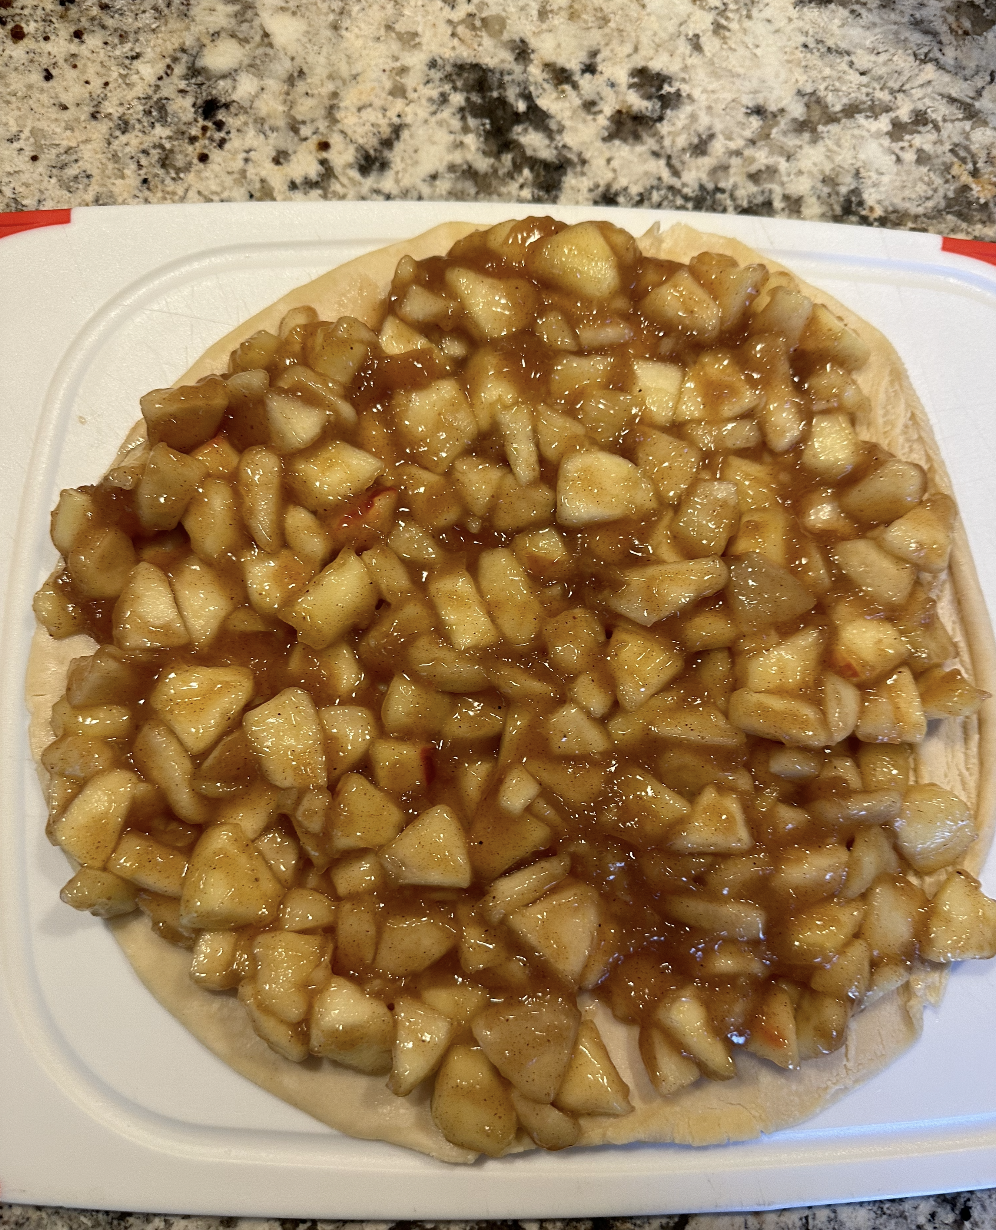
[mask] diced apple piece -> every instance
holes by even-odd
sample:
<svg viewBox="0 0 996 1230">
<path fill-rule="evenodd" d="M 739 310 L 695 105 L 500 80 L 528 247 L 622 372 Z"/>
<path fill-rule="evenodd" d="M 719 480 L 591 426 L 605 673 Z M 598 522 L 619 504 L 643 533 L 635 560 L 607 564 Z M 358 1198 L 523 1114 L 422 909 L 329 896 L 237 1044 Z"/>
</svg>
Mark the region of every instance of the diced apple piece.
<svg viewBox="0 0 996 1230">
<path fill-rule="evenodd" d="M 989 959 L 996 954 L 996 903 L 984 895 L 977 880 L 964 871 L 953 871 L 943 883 L 931 901 L 924 921 L 920 952 L 927 960 L 946 963 L 969 959 Z"/>
<path fill-rule="evenodd" d="M 255 978 L 245 978 L 238 986 L 238 1000 L 244 1007 L 255 1032 L 269 1047 L 286 1060 L 300 1063 L 308 1057 L 307 1030 L 302 1022 L 291 1024 L 282 1020 L 264 1007 Z"/>
<path fill-rule="evenodd" d="M 395 1033 L 392 1051 L 392 1066 L 388 1086 L 396 1096 L 406 1096 L 434 1072 L 439 1065 L 455 1033 L 454 1023 L 447 1017 L 410 996 L 400 996 L 395 1002 L 393 1014 Z"/>
<path fill-rule="evenodd" d="M 851 1008 L 850 1001 L 845 1001 L 805 987 L 796 1006 L 796 1034 L 800 1060 L 814 1059 L 837 1050 L 844 1044 Z"/>
<path fill-rule="evenodd" d="M 848 371 L 856 370 L 864 365 L 870 354 L 869 344 L 861 338 L 838 317 L 822 304 L 815 303 L 799 338 L 798 350 L 819 360 L 828 360 Z"/>
<path fill-rule="evenodd" d="M 539 1147 L 551 1151 L 567 1148 L 577 1143 L 580 1137 L 580 1127 L 576 1119 L 553 1106 L 536 1102 L 523 1095 L 513 1088 L 511 1092 L 512 1101 L 522 1127 Z"/>
<path fill-rule="evenodd" d="M 598 896 L 584 884 L 552 891 L 532 904 L 515 909 L 508 917 L 508 924 L 517 937 L 536 952 L 547 965 L 570 985 L 576 987 L 591 951 L 600 922 Z"/>
<path fill-rule="evenodd" d="M 791 692 L 812 690 L 819 676 L 824 638 L 822 630 L 815 628 L 804 630 L 789 637 L 775 647 L 749 656 L 745 664 L 744 681 L 747 688 L 755 692 Z"/>
<path fill-rule="evenodd" d="M 899 875 L 882 875 L 864 895 L 864 907 L 860 936 L 870 946 L 873 962 L 876 966 L 884 959 L 897 959 L 906 963 L 914 956 L 922 922 L 928 903 L 926 895 L 920 886 Z M 853 902 L 854 908 L 860 908 L 860 903 Z M 838 951 L 844 946 L 838 943 L 836 947 Z"/>
<path fill-rule="evenodd" d="M 784 961 L 798 965 L 829 965 L 834 958 L 855 935 L 861 925 L 864 912 L 862 903 L 830 901 L 788 917 L 777 928 L 771 942 L 777 955 Z"/>
<path fill-rule="evenodd" d="M 142 775 L 161 789 L 173 811 L 183 820 L 195 824 L 203 824 L 211 818 L 211 810 L 205 799 L 192 789 L 194 766 L 189 754 L 172 730 L 161 721 L 149 721 L 140 729 L 133 746 L 133 760 Z"/>
<path fill-rule="evenodd" d="M 190 637 L 179 611 L 166 575 L 152 563 L 142 562 L 135 566 L 115 605 L 113 616 L 115 646 L 126 651 L 145 649 L 176 648 L 189 642 Z"/>
<path fill-rule="evenodd" d="M 427 969 L 457 945 L 458 937 L 452 924 L 435 915 L 434 911 L 422 906 L 403 912 L 395 913 L 388 916 L 381 931 L 373 963 L 379 971 L 390 976 L 403 977 L 419 973 Z"/>
<path fill-rule="evenodd" d="M 911 785 L 906 791 L 901 810 L 894 824 L 897 848 L 916 871 L 926 874 L 951 865 L 970 847 L 977 837 L 977 831 L 971 811 L 963 801 L 951 792 L 933 784 Z"/>
<path fill-rule="evenodd" d="M 623 1115 L 631 1113 L 630 1091 L 614 1065 L 595 1023 L 587 1019 L 581 1021 L 568 1066 L 554 1100 L 554 1106 L 570 1114 Z"/>
<path fill-rule="evenodd" d="M 845 882 L 839 893 L 841 899 L 849 900 L 858 897 L 868 889 L 882 873 L 892 874 L 898 870 L 899 864 L 891 839 L 882 827 L 876 825 L 859 828 L 849 852 L 847 870 Z"/>
<path fill-rule="evenodd" d="M 381 861 L 394 882 L 401 884 L 413 884 L 444 888 L 468 888 L 472 878 L 465 833 L 456 815 L 450 808 L 440 804 L 425 811 L 380 852 Z"/>
<path fill-rule="evenodd" d="M 188 752 L 197 756 L 211 748 L 234 723 L 252 696 L 255 684 L 252 671 L 244 667 L 209 667 L 197 666 L 186 669 L 169 668 L 161 674 L 148 699 L 152 707 L 178 737 Z"/>
<path fill-rule="evenodd" d="M 667 847 L 683 853 L 733 853 L 750 849 L 754 842 L 744 814 L 743 807 L 737 795 L 720 791 L 710 784 L 704 788 L 695 799 L 689 816 L 678 821 L 668 834 Z"/>
<path fill-rule="evenodd" d="M 837 673 L 848 679 L 866 683 L 890 673 L 904 662 L 909 655 L 909 651 L 896 625 L 887 620 L 862 618 L 850 620 L 837 626 L 830 661 Z"/>
<path fill-rule="evenodd" d="M 518 278 L 494 278 L 460 266 L 451 266 L 446 270 L 445 279 L 447 292 L 461 303 L 469 319 L 472 334 L 482 341 L 490 341 L 532 326 L 538 299 L 535 288 L 526 280 Z"/>
<path fill-rule="evenodd" d="M 776 984 L 768 987 L 758 1009 L 750 1023 L 749 1030 L 750 1034 L 746 1049 L 784 1069 L 793 1070 L 799 1068 L 799 1057 L 794 1003 L 785 988 Z"/>
<path fill-rule="evenodd" d="M 313 405 L 293 393 L 278 389 L 272 389 L 263 396 L 270 439 L 276 452 L 286 454 L 297 452 L 315 443 L 328 422 L 328 415 L 323 407 Z"/>
<path fill-rule="evenodd" d="M 703 451 L 693 443 L 679 440 L 663 432 L 651 431 L 641 431 L 636 456 L 639 469 L 651 480 L 662 502 L 666 504 L 676 505 L 698 472 L 704 456 Z"/>
<path fill-rule="evenodd" d="M 362 562 L 351 549 L 343 548 L 336 557 L 281 614 L 281 618 L 296 628 L 301 642 L 315 649 L 327 648 L 353 626 L 365 626 L 373 615 L 378 597 L 376 586 Z"/>
<path fill-rule="evenodd" d="M 356 318 L 343 316 L 333 324 L 319 324 L 305 345 L 305 355 L 308 365 L 323 375 L 344 385 L 349 384 L 365 361 L 371 349 L 376 343 L 376 336 L 368 326 Z"/>
<path fill-rule="evenodd" d="M 336 705 L 320 709 L 319 715 L 324 731 L 328 781 L 333 782 L 361 762 L 377 732 L 377 724 L 373 711 L 363 706 Z"/>
<path fill-rule="evenodd" d="M 459 650 L 486 648 L 499 640 L 499 633 L 489 615 L 472 578 L 465 570 L 432 573 L 427 583 L 428 594 L 445 625 L 452 644 Z"/>
<path fill-rule="evenodd" d="M 198 486 L 208 472 L 205 464 L 195 458 L 173 450 L 168 445 L 161 443 L 153 447 L 134 495 L 135 510 L 142 528 L 148 532 L 172 530 L 177 526 Z"/>
<path fill-rule="evenodd" d="M 704 479 L 696 482 L 684 493 L 671 531 L 681 549 L 692 558 L 722 555 L 739 519 L 739 500 L 735 484 Z"/>
<path fill-rule="evenodd" d="M 803 450 L 801 461 L 803 467 L 825 482 L 833 484 L 846 477 L 856 466 L 864 455 L 865 446 L 855 432 L 849 414 L 818 414 L 814 416 L 808 442 Z"/>
<path fill-rule="evenodd" d="M 830 742 L 828 725 L 823 710 L 811 702 L 801 698 L 771 693 L 759 693 L 744 689 L 739 689 L 731 695 L 729 705 L 729 720 L 734 726 L 748 734 L 783 742 L 790 746 L 817 748 L 826 746 Z"/>
<path fill-rule="evenodd" d="M 80 911 L 86 911 L 99 918 L 111 918 L 134 911 L 137 907 L 137 887 L 112 872 L 89 866 L 82 866 L 60 891 L 60 899 L 66 904 Z"/>
<path fill-rule="evenodd" d="M 538 634 L 545 612 L 536 595 L 535 587 L 511 550 L 502 548 L 482 551 L 478 563 L 478 582 L 480 591 L 503 638 L 514 646 L 525 646 L 531 644 Z"/>
<path fill-rule="evenodd" d="M 864 702 L 855 729 L 856 738 L 865 742 L 918 743 L 926 736 L 926 719 L 915 681 L 908 667 L 901 667 L 879 684 L 863 693 Z"/>
<path fill-rule="evenodd" d="M 236 825 L 213 825 L 204 831 L 192 853 L 180 903 L 180 920 L 184 926 L 210 930 L 227 929 L 251 924 L 264 927 L 277 918 L 284 889 L 259 851 L 255 849 Z"/>
<path fill-rule="evenodd" d="M 249 711 L 243 719 L 243 728 L 266 778 L 281 789 L 326 784 L 327 778 L 322 726 L 313 701 L 308 693 L 298 688 L 287 688 L 269 701 Z"/>
<path fill-rule="evenodd" d="M 727 598 L 731 612 L 739 625 L 746 631 L 754 631 L 772 625 L 796 619 L 815 605 L 816 597 L 787 569 L 756 553 L 750 553 L 730 564 Z"/>
<path fill-rule="evenodd" d="M 576 705 L 565 704 L 550 714 L 545 723 L 548 747 L 553 755 L 573 757 L 588 757 L 601 755 L 612 747 L 612 742 L 604 727 Z"/>
<path fill-rule="evenodd" d="M 926 491 L 927 479 L 923 468 L 916 464 L 892 458 L 885 461 L 856 483 L 841 492 L 840 500 L 841 508 L 846 515 L 865 524 L 880 524 L 897 520 L 920 503 Z"/>
<path fill-rule="evenodd" d="M 191 961 L 190 976 L 195 984 L 211 990 L 227 990 L 238 986 L 241 978 L 240 967 L 240 932 L 229 930 L 198 932 Z"/>
<path fill-rule="evenodd" d="M 656 509 L 657 503 L 652 486 L 632 463 L 614 454 L 593 449 L 568 456 L 559 466 L 557 485 L 557 519 L 560 524 L 574 526 L 610 521 L 629 516 L 644 517 Z"/>
<path fill-rule="evenodd" d="M 333 975 L 329 984 L 316 998 L 311 1009 L 309 1046 L 312 1053 L 331 1059 L 350 1069 L 372 1075 L 386 1074 L 391 1069 L 394 1026 L 391 1014 L 383 1002 L 366 994 L 357 986 L 345 978 Z"/>
<path fill-rule="evenodd" d="M 518 1091 L 535 1102 L 550 1104 L 557 1093 L 571 1057 L 581 1016 L 574 1005 L 550 995 L 537 995 L 523 1001 L 512 1000 L 490 1006 L 476 1016 L 472 1023 L 474 1037 L 494 1066 Z"/>
<path fill-rule="evenodd" d="M 708 344 L 716 339 L 720 331 L 721 313 L 719 305 L 685 268 L 680 268 L 661 285 L 648 293 L 638 306 L 641 313 L 653 322 L 702 344 Z"/>
<path fill-rule="evenodd" d="M 177 388 L 154 390 L 140 398 L 141 410 L 146 423 L 148 438 L 153 446 L 163 443 L 180 452 L 187 452 L 205 443 L 215 435 L 229 401 L 229 395 L 224 380 L 212 376 L 195 385 L 188 385 Z"/>
<path fill-rule="evenodd" d="M 83 867 L 103 868 L 115 849 L 127 819 L 137 781 L 137 774 L 125 769 L 112 769 L 92 777 L 51 828 L 52 839 Z"/>
<path fill-rule="evenodd" d="M 270 931 L 257 936 L 253 944 L 253 954 L 256 966 L 255 983 L 258 1000 L 262 1008 L 286 1023 L 294 1024 L 304 1020 L 310 1011 L 312 994 L 316 983 L 326 981 L 330 944 L 328 938 L 285 931 Z M 324 964 L 326 973 L 320 971 Z"/>
<path fill-rule="evenodd" d="M 288 479 L 291 490 L 301 505 L 317 514 L 327 513 L 346 500 L 368 489 L 384 468 L 384 463 L 371 454 L 340 440 L 316 445 L 307 451 L 295 456 L 288 464 Z"/>
<path fill-rule="evenodd" d="M 860 1006 L 870 984 L 871 970 L 871 948 L 863 939 L 855 939 L 848 943 L 828 968 L 816 970 L 809 981 L 814 990 L 842 1001 L 851 1000 L 855 1006 Z"/>
<path fill-rule="evenodd" d="M 187 868 L 187 859 L 181 852 L 155 840 L 143 833 L 130 831 L 123 834 L 107 863 L 107 870 L 135 884 L 142 889 L 167 896 L 180 897 Z"/>
<path fill-rule="evenodd" d="M 717 934 L 742 942 L 758 941 L 765 935 L 767 920 L 766 911 L 752 902 L 726 899 L 721 901 L 712 900 L 700 893 L 676 894 L 667 897 L 664 907 L 664 914 L 673 921 L 708 933 Z"/>
<path fill-rule="evenodd" d="M 314 889 L 302 887 L 291 887 L 285 895 L 280 908 L 280 928 L 285 931 L 300 932 L 318 931 L 333 926 L 336 916 L 336 903 L 325 894 Z"/>
<path fill-rule="evenodd" d="M 909 595 L 916 578 L 916 569 L 911 565 L 898 559 L 870 539 L 864 538 L 838 544 L 830 550 L 831 558 L 849 581 L 882 606 L 896 606 L 905 601 Z"/>
<path fill-rule="evenodd" d="M 445 474 L 455 458 L 464 453 L 476 436 L 478 427 L 467 398 L 455 379 L 442 379 L 423 388 L 395 391 L 390 402 L 400 441 L 417 460 L 434 474 Z"/>
<path fill-rule="evenodd" d="M 654 1015 L 654 1021 L 668 1034 L 700 1065 L 704 1075 L 713 1080 L 724 1080 L 734 1078 L 736 1071 L 728 1043 L 717 1032 L 701 1000 L 692 988 L 684 992 L 676 992 L 661 1002 Z"/>
<path fill-rule="evenodd" d="M 968 682 L 958 669 L 946 670 L 937 666 L 918 676 L 916 683 L 927 720 L 949 717 L 965 717 L 976 713 L 987 695 Z"/>
<path fill-rule="evenodd" d="M 719 558 L 708 558 L 681 563 L 638 566 L 621 570 L 622 588 L 608 595 L 605 600 L 610 608 L 644 626 L 649 626 L 717 592 L 727 583 L 729 572 L 726 562 Z"/>
<path fill-rule="evenodd" d="M 672 422 L 684 376 L 684 369 L 678 364 L 646 360 L 633 360 L 633 371 L 626 389 L 642 408 L 640 420 L 656 427 L 666 427 Z"/>
<path fill-rule="evenodd" d="M 919 504 L 890 524 L 878 540 L 879 544 L 892 555 L 923 570 L 935 573 L 942 572 L 947 566 L 951 543 L 951 530 L 956 513 L 954 501 L 944 493 L 935 493 L 927 497 Z"/>
<path fill-rule="evenodd" d="M 238 552 L 248 544 L 248 537 L 237 506 L 234 492 L 230 483 L 222 478 L 208 477 L 193 495 L 182 517 L 182 523 L 190 538 L 192 550 L 203 559 L 213 561 L 226 554 Z"/>
<path fill-rule="evenodd" d="M 481 902 L 482 913 L 489 922 L 497 923 L 510 914 L 536 901 L 551 888 L 563 880 L 570 870 L 570 858 L 566 855 L 556 855 L 533 864 L 519 871 L 506 875 L 495 881 Z"/>
<path fill-rule="evenodd" d="M 604 299 L 616 293 L 621 285 L 617 256 L 596 223 L 586 222 L 572 226 L 530 247 L 527 253 L 527 270 L 531 276 L 569 294 L 590 299 Z"/>
<path fill-rule="evenodd" d="M 518 1123 L 511 1096 L 494 1068 L 480 1049 L 462 1045 L 450 1047 L 436 1077 L 431 1106 L 433 1121 L 447 1140 L 458 1146 L 495 1157 L 502 1156 L 514 1139 Z"/>
<path fill-rule="evenodd" d="M 349 773 L 341 779 L 333 800 L 332 819 L 333 837 L 336 850 L 341 851 L 382 847 L 397 837 L 403 827 L 404 814 L 390 796 L 378 789 L 357 773 Z"/>
</svg>

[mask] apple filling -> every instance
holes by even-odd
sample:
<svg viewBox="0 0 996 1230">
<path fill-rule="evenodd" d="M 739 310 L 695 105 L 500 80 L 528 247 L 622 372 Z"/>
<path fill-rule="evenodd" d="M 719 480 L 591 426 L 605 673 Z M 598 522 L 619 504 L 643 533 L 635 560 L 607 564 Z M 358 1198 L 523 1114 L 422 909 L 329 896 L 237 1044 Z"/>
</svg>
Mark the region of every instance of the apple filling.
<svg viewBox="0 0 996 1230">
<path fill-rule="evenodd" d="M 35 614 L 53 638 L 86 632 L 100 647 L 72 663 L 42 762 L 48 774 L 49 835 L 78 865 L 62 900 L 104 918 L 141 908 L 161 938 L 191 950 L 191 979 L 207 991 L 236 990 L 256 1033 L 288 1061 L 315 1055 L 382 1079 L 401 1098 L 431 1080 L 433 1120 L 450 1142 L 498 1156 L 523 1132 L 548 1150 L 575 1143 L 581 1117 L 628 1114 L 630 1095 L 586 1006 L 594 997 L 639 1031 L 639 1054 L 659 1095 L 734 1075 L 741 1048 L 785 1069 L 840 1048 L 853 1012 L 907 982 L 919 964 L 995 955 L 996 906 L 957 864 L 977 835 L 971 808 L 944 787 L 916 780 L 915 754 L 931 720 L 973 715 L 983 695 L 962 674 L 931 594 L 948 561 L 955 506 L 916 466 L 863 439 L 865 341 L 783 275 L 704 251 L 687 265 L 648 257 L 616 227 L 533 218 L 468 235 L 444 257 L 400 261 L 376 331 L 349 316 L 330 323 L 303 307 L 238 345 L 226 373 L 142 398 L 146 435 L 97 485 L 63 492 L 51 524 L 62 565 L 35 598 Z"/>
</svg>

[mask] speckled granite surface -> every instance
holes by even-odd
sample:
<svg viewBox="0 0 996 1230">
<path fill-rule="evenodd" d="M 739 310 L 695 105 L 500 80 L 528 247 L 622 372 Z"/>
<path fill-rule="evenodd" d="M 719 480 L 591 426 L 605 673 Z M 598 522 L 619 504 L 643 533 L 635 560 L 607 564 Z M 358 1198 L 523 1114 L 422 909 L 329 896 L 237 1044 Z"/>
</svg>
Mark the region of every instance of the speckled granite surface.
<svg viewBox="0 0 996 1230">
<path fill-rule="evenodd" d="M 0 0 L 0 211 L 94 204 L 223 200 L 414 198 L 609 203 L 756 213 L 922 229 L 996 241 L 996 2 L 987 0 L 587 0 L 375 0 Z M 857 1230 L 996 1225 L 996 1193 L 986 1192 L 786 1212 L 520 1224 L 528 1230 Z M 0 1205 L 3 1230 L 288 1230 L 297 1225 L 326 1230 L 365 1223 L 260 1221 L 96 1213 Z"/>
<path fill-rule="evenodd" d="M 996 239 L 996 11 L 991 0 L 547 0 L 388 0 L 361 5 L 341 0 L 1 0 L 0 209 L 125 202 L 386 197 L 617 203 L 844 220 Z"/>
</svg>

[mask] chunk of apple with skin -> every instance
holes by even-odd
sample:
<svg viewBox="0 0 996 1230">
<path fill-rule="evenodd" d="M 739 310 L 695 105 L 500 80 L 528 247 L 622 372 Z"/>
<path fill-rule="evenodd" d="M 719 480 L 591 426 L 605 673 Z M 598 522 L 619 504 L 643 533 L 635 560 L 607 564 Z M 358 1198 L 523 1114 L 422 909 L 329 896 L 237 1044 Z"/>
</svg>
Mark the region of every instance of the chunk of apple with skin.
<svg viewBox="0 0 996 1230">
<path fill-rule="evenodd" d="M 52 839 L 83 867 L 102 869 L 115 849 L 125 825 L 138 779 L 135 773 L 126 769 L 112 769 L 90 778 L 62 815 L 51 826 Z"/>
<path fill-rule="evenodd" d="M 218 930 L 253 925 L 264 927 L 277 918 L 284 887 L 270 869 L 262 854 L 248 841 L 240 828 L 234 825 L 213 825 L 206 829 L 192 852 L 180 902 L 180 918 L 183 925 L 199 929 Z"/>
<path fill-rule="evenodd" d="M 454 1045 L 449 1049 L 436 1076 L 431 1105 L 432 1120 L 451 1144 L 495 1157 L 501 1156 L 513 1142 L 518 1124 L 516 1113 L 509 1091 L 482 1050 L 464 1045 Z"/>
<path fill-rule="evenodd" d="M 140 562 L 132 570 L 113 610 L 114 642 L 119 649 L 127 651 L 147 649 L 175 648 L 187 644 L 190 637 L 179 611 L 167 578 L 162 570 L 149 562 Z"/>
<path fill-rule="evenodd" d="M 395 1095 L 405 1097 L 436 1071 L 456 1032 L 456 1026 L 450 1018 L 410 996 L 400 996 L 395 1001 L 393 1014 L 395 1033 L 392 1051 L 392 1065 L 388 1086 Z"/>
<path fill-rule="evenodd" d="M 311 1008 L 309 1048 L 313 1054 L 328 1058 L 352 1070 L 372 1075 L 381 1075 L 391 1071 L 394 1025 L 391 1013 L 383 1002 L 368 995 L 348 979 L 333 975 L 328 985 L 315 999 Z"/>
<path fill-rule="evenodd" d="M 440 804 L 423 812 L 392 841 L 380 851 L 381 862 L 395 883 L 423 885 L 440 888 L 468 888 L 472 879 L 466 836 L 457 816 L 449 807 Z"/>
<path fill-rule="evenodd" d="M 561 1084 L 570 1059 L 581 1018 L 575 1005 L 552 995 L 536 995 L 523 1000 L 507 1000 L 484 1009 L 472 1021 L 472 1030 L 475 1038 L 488 1058 L 502 1075 L 521 1093 L 535 1102 L 551 1104 Z"/>
<path fill-rule="evenodd" d="M 208 750 L 231 728 L 252 696 L 255 685 L 253 672 L 244 666 L 214 667 L 195 666 L 187 669 L 172 667 L 162 671 L 148 701 L 160 717 L 173 731 L 190 754 L 198 755 Z"/>
<path fill-rule="evenodd" d="M 335 559 L 314 578 L 292 604 L 281 612 L 281 618 L 297 629 L 299 640 L 313 649 L 325 649 L 355 626 L 365 627 L 373 616 L 378 598 L 377 587 L 359 557 L 350 548 L 343 548 Z"/>
<path fill-rule="evenodd" d="M 657 501 L 652 485 L 632 463 L 615 454 L 592 449 L 567 456 L 559 466 L 557 484 L 557 522 L 563 525 L 577 526 L 610 521 L 629 516 L 644 517 L 656 510 Z"/>
<path fill-rule="evenodd" d="M 620 1116 L 630 1113 L 633 1108 L 629 1097 L 630 1091 L 613 1063 L 594 1021 L 584 1019 L 580 1023 L 570 1060 L 554 1100 L 554 1105 L 564 1112 L 577 1115 L 590 1114 Z"/>
<path fill-rule="evenodd" d="M 243 729 L 267 779 L 280 788 L 325 786 L 327 779 L 322 723 L 310 694 L 299 688 L 287 688 L 267 702 L 248 712 L 243 719 Z"/>
</svg>

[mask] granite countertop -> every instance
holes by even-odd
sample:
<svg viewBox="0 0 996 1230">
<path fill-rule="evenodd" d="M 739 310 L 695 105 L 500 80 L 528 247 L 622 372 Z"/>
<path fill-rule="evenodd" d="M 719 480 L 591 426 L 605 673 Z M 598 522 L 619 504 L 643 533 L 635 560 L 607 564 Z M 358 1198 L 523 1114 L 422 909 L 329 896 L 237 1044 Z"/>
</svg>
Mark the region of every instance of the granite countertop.
<svg viewBox="0 0 996 1230">
<path fill-rule="evenodd" d="M 850 222 L 996 240 L 996 8 L 992 0 L 506 0 L 380 0 L 364 4 L 321 0 L 0 0 L 0 211 L 146 202 L 353 199 L 476 199 L 685 208 Z M 519 1224 L 591 1230 L 849 1230 L 996 1224 L 996 1192 L 785 1212 Z M 289 1230 L 297 1223 L 81 1212 L 3 1205 L 0 1209 L 3 1230 Z M 331 1230 L 360 1223 L 314 1222 L 315 1230 Z"/>
</svg>

